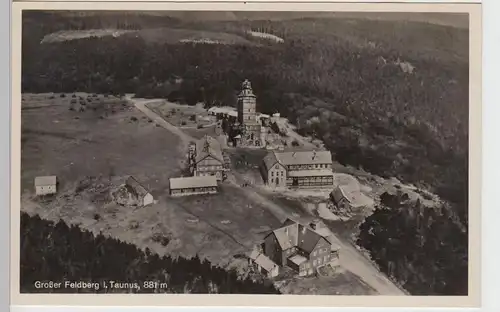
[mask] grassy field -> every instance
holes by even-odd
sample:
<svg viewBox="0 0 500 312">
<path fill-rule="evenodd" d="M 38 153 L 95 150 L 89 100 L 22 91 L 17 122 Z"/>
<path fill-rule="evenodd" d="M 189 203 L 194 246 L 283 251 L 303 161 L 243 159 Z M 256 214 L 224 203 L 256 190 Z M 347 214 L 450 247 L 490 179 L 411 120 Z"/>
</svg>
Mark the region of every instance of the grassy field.
<svg viewBox="0 0 500 312">
<path fill-rule="evenodd" d="M 40 175 L 57 175 L 64 190 L 66 185 L 70 188 L 84 176 L 124 176 L 133 175 L 151 188 L 153 192 L 163 190 L 170 176 L 176 174 L 178 168 L 172 165 L 172 159 L 179 159 L 184 155 L 176 149 L 177 138 L 168 132 L 145 119 L 141 113 L 124 101 L 116 98 L 105 98 L 101 96 L 94 98 L 92 104 L 87 104 L 84 112 L 78 109 L 70 110 L 71 102 L 74 98 L 69 94 L 63 98 L 59 95 L 43 94 L 24 94 L 22 104 L 22 143 L 21 182 L 23 191 L 33 191 L 33 178 Z M 77 100 L 80 96 L 87 99 L 85 94 L 77 94 Z"/>
<path fill-rule="evenodd" d="M 190 106 L 173 103 L 166 101 L 147 104 L 147 106 L 169 123 L 180 128 L 196 128 L 199 126 L 203 127 L 214 124 L 216 120 L 213 116 L 209 116 L 207 111 L 200 106 Z"/>
</svg>

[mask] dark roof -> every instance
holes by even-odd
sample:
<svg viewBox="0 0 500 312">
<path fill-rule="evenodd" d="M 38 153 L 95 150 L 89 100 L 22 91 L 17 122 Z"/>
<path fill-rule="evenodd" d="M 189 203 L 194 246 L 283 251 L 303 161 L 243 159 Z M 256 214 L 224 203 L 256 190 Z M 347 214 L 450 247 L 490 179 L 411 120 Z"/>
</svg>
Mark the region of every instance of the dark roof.
<svg viewBox="0 0 500 312">
<path fill-rule="evenodd" d="M 282 226 L 288 226 L 286 225 L 296 224 L 297 222 L 289 218 L 288 218 L 283 222 Z"/>
<path fill-rule="evenodd" d="M 245 79 L 242 84 L 240 94 L 239 92 L 238 97 L 256 97 L 254 93 L 253 92 L 251 84 L 249 80 L 247 79 Z"/>
<path fill-rule="evenodd" d="M 145 188 L 145 187 L 140 184 L 136 179 L 131 176 L 126 180 L 125 186 L 126 185 L 128 191 L 134 195 L 139 198 L 143 198 L 145 196 L 149 193 Z"/>
<path fill-rule="evenodd" d="M 264 160 L 265 169 L 268 170 L 277 163 L 279 163 L 277 158 L 274 152 L 270 152 L 264 157 L 263 162 Z"/>
<path fill-rule="evenodd" d="M 331 241 L 325 238 L 317 232 L 312 229 L 293 220 L 288 218 L 283 224 L 281 228 L 276 229 L 270 233 L 275 235 L 278 242 L 282 250 L 285 250 L 294 247 L 296 247 L 302 250 L 308 254 L 310 254 L 318 244 L 320 240 L 324 240 L 327 244 L 332 245 Z"/>
<path fill-rule="evenodd" d="M 308 228 L 302 225 L 299 225 L 299 233 L 298 248 L 309 254 L 314 250 L 318 243 L 323 237 L 319 235 L 319 234 Z M 329 241 L 326 242 L 330 243 Z"/>
</svg>

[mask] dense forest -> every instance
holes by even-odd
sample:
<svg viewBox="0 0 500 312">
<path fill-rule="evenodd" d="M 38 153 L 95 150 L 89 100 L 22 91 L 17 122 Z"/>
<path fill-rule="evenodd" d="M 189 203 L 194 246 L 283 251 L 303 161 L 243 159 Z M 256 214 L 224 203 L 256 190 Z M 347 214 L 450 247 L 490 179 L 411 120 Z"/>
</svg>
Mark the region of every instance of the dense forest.
<svg viewBox="0 0 500 312">
<path fill-rule="evenodd" d="M 404 202 L 400 196 L 387 194 L 383 196 L 381 206 L 361 224 L 358 244 L 368 250 L 372 259 L 378 264 L 381 270 L 398 281 L 407 290 L 414 295 L 468 295 L 468 263 L 467 232 L 451 220 L 445 209 L 424 209 L 420 203 L 412 203 Z"/>
<path fill-rule="evenodd" d="M 140 36 L 126 35 L 116 38 L 111 37 L 93 38 L 48 44 L 39 44 L 43 33 L 33 19 L 26 19 L 23 36 L 22 88 L 24 92 L 67 92 L 82 91 L 108 93 L 135 93 L 141 97 L 162 97 L 191 104 L 204 101 L 208 105 L 235 105 L 235 93 L 243 79 L 250 78 L 258 98 L 258 109 L 265 113 L 279 112 L 297 125 L 303 133 L 311 134 L 323 140 L 339 161 L 386 177 L 395 176 L 401 179 L 427 188 L 454 203 L 464 222 L 467 222 L 468 74 L 467 47 L 458 46 L 468 36 L 466 31 L 440 26 L 421 24 L 422 32 L 433 38 L 421 41 L 429 46 L 410 52 L 402 36 L 407 32 L 416 40 L 415 26 L 400 25 L 394 22 L 363 21 L 344 37 L 337 31 L 351 29 L 335 19 L 268 22 L 279 32 L 286 26 L 287 39 L 284 44 L 259 46 L 204 44 L 175 44 L 147 41 Z M 417 69 L 412 73 L 404 72 L 397 64 L 402 61 L 409 62 Z M 376 30 L 395 37 L 393 45 Z M 173 76 L 184 78 L 180 86 L 172 83 Z M 451 47 L 463 48 L 451 53 L 447 49 Z M 399 27 L 402 34 L 394 35 L 395 27 Z M 221 23 L 214 23 L 214 29 L 222 29 Z M 379 45 L 370 45 L 373 36 Z M 438 49 L 437 41 L 442 42 L 443 49 Z M 369 26 L 376 35 L 368 35 Z M 235 29 L 231 24 L 225 24 L 227 29 Z"/>
<path fill-rule="evenodd" d="M 90 18 L 70 23 L 62 17 L 55 19 L 30 12 L 23 21 L 22 92 L 50 92 L 135 93 L 139 97 L 158 97 L 192 105 L 202 101 L 205 105 L 235 105 L 235 95 L 243 79 L 250 79 L 258 99 L 258 110 L 264 113 L 279 112 L 297 126 L 300 132 L 323 140 L 337 161 L 386 177 L 394 177 L 436 193 L 446 200 L 451 212 L 466 226 L 468 211 L 468 31 L 451 27 L 412 22 L 309 18 L 277 21 L 205 22 L 184 22 L 170 18 L 147 19 L 136 17 Z M 378 231 L 375 238 L 368 236 L 360 241 L 383 270 L 404 283 L 409 290 L 419 293 L 426 282 L 435 293 L 456 293 L 461 291 L 450 288 L 451 282 L 463 277 L 440 262 L 430 269 L 424 264 L 440 258 L 439 252 L 428 253 L 426 262 L 421 258 L 409 259 L 405 252 L 381 256 L 385 251 L 384 240 L 396 241 L 405 246 L 414 246 L 413 236 L 397 237 L 402 230 L 394 220 L 406 219 L 404 208 L 378 210 L 365 225 L 365 232 L 372 222 L 387 222 L 388 233 Z M 161 26 L 167 38 L 169 28 L 176 27 L 211 30 L 241 35 L 243 29 L 263 28 L 277 35 L 285 35 L 285 42 L 281 44 L 178 44 L 144 35 L 141 30 Z M 91 38 L 48 44 L 39 44 L 44 35 L 56 30 L 100 27 L 104 20 L 113 27 L 139 30 L 138 32 L 116 37 Z M 466 231 L 461 237 L 438 236 L 451 246 L 446 252 L 461 259 L 461 251 L 467 248 Z M 408 280 L 392 267 L 410 263 L 418 270 L 419 280 Z M 425 249 L 438 241 L 431 235 L 443 235 L 442 228 L 421 235 L 430 235 Z M 450 218 L 440 217 L 434 227 L 457 226 Z M 433 270 L 438 270 L 434 282 L 427 282 Z M 366 243 L 369 237 L 379 243 Z M 438 283 L 448 281 L 444 287 Z"/>
<path fill-rule="evenodd" d="M 135 245 L 123 242 L 100 234 L 95 235 L 74 225 L 69 226 L 62 221 L 55 223 L 22 213 L 21 218 L 20 280 L 22 293 L 44 292 L 93 292 L 104 293 L 128 292 L 201 293 L 279 294 L 272 284 L 239 279 L 237 273 L 213 266 L 206 260 L 201 260 L 197 257 L 187 259 L 180 257 L 175 259 L 146 251 L 139 250 Z M 55 282 L 76 281 L 100 283 L 99 289 L 77 289 L 66 287 L 54 289 L 45 289 L 37 288 L 36 281 L 51 281 Z M 155 281 L 168 284 L 167 288 L 127 288 L 120 289 L 113 287 L 109 281 L 141 285 L 146 281 Z M 103 287 L 106 282 L 109 288 Z"/>
</svg>

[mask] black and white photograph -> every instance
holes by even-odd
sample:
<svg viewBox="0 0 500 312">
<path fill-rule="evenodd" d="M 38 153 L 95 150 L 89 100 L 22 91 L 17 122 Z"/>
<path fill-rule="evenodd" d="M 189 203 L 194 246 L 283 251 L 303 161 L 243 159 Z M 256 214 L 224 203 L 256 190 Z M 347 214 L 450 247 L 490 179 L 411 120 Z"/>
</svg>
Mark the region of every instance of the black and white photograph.
<svg viewBox="0 0 500 312">
<path fill-rule="evenodd" d="M 470 68 L 470 18 L 468 13 L 423 12 L 278 11 L 78 10 L 22 10 L 20 91 L 20 141 L 19 293 L 24 294 L 211 294 L 351 296 L 470 296 L 469 188 Z"/>
</svg>

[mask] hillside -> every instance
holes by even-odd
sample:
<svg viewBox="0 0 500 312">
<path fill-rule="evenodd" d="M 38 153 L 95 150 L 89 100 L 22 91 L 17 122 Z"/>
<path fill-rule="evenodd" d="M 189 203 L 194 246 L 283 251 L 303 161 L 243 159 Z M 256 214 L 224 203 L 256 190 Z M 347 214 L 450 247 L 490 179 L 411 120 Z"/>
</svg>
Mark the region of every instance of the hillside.
<svg viewBox="0 0 500 312">
<path fill-rule="evenodd" d="M 342 19 L 304 19 L 278 22 L 241 22 L 241 27 L 265 27 L 279 33 L 286 33 L 284 44 L 248 48 L 242 45 L 179 45 L 132 36 L 93 38 L 47 45 L 32 42 L 32 34 L 25 40 L 30 49 L 23 50 L 23 91 L 33 92 L 86 90 L 92 92 L 100 92 L 152 94 L 192 102 L 201 101 L 233 105 L 234 93 L 242 79 L 250 78 L 259 97 L 259 109 L 265 113 L 279 111 L 297 124 L 302 132 L 311 132 L 318 137 L 336 154 L 339 161 L 385 176 L 392 176 L 433 189 L 446 198 L 464 206 L 467 200 L 463 196 L 467 184 L 468 98 L 468 31 L 448 27 L 419 23 Z M 235 29 L 235 23 L 207 22 L 206 29 Z M 168 82 L 173 74 L 185 78 L 180 90 L 173 90 Z M 30 25 L 27 20 L 25 33 L 29 33 Z"/>
<path fill-rule="evenodd" d="M 209 262 L 195 257 L 190 259 L 180 258 L 173 259 L 167 256 L 161 257 L 147 250 L 143 251 L 132 245 L 112 238 L 82 230 L 76 226 L 69 226 L 62 221 L 55 223 L 41 219 L 37 216 L 32 216 L 21 212 L 21 240 L 20 269 L 21 293 L 47 292 L 66 293 L 84 292 L 97 293 L 212 293 L 280 294 L 271 284 L 239 279 L 237 273 L 212 266 Z M 78 289 L 66 287 L 47 289 L 35 287 L 35 281 L 74 282 L 99 283 L 97 288 Z M 147 281 L 155 281 L 166 284 L 165 288 L 149 288 L 142 283 Z M 117 285 L 138 283 L 131 287 L 113 287 L 110 281 L 114 281 Z"/>
<path fill-rule="evenodd" d="M 23 53 L 22 92 L 73 92 L 78 91 L 122 95 L 131 92 L 142 98 L 165 98 L 183 105 L 204 102 L 207 107 L 213 105 L 235 106 L 237 89 L 243 79 L 250 79 L 257 97 L 258 110 L 263 113 L 279 112 L 296 126 L 298 133 L 320 139 L 332 153 L 336 162 L 364 170 L 388 179 L 392 177 L 437 194 L 444 200 L 443 209 L 448 212 L 440 217 L 431 232 L 415 231 L 416 218 L 405 214 L 406 205 L 396 204 L 388 214 L 385 209 L 379 210 L 361 226 L 358 245 L 364 248 L 384 272 L 398 280 L 414 293 L 423 293 L 430 287 L 435 294 L 463 293 L 466 275 L 456 273 L 466 264 L 467 234 L 462 232 L 454 238 L 445 233 L 457 233 L 465 226 L 458 226 L 449 215 L 458 215 L 464 225 L 468 223 L 468 91 L 469 79 L 468 30 L 462 26 L 451 27 L 432 22 L 436 15 L 415 15 L 412 22 L 373 16 L 364 19 L 352 16 L 334 17 L 280 18 L 255 20 L 227 15 L 227 19 L 215 16 L 209 20 L 194 21 L 186 17 L 156 16 L 150 20 L 140 16 L 141 21 L 136 24 L 129 22 L 140 17 L 115 16 L 110 19 L 98 15 L 80 16 L 80 20 L 36 18 L 25 19 L 23 27 Z M 114 38 L 110 36 L 40 44 L 41 38 L 55 31 L 95 29 L 104 19 L 108 28 L 133 29 L 132 33 Z M 208 33 L 229 38 L 235 36 L 242 39 L 231 44 L 180 44 L 176 41 L 183 36 L 165 36 L 167 29 L 176 35 Z M 247 30 L 261 31 L 284 38 L 281 44 L 266 44 L 244 35 Z M 441 240 L 451 258 L 444 259 L 435 244 Z M 411 267 L 419 274 L 418 278 L 410 279 L 404 267 Z M 392 243 L 398 251 L 387 255 L 385 246 Z M 378 222 L 392 227 L 388 230 L 380 229 Z M 411 257 L 411 250 L 419 250 L 419 256 Z M 448 21 L 455 20 L 453 16 L 446 16 Z M 450 264 L 457 268 L 448 270 Z"/>
</svg>

